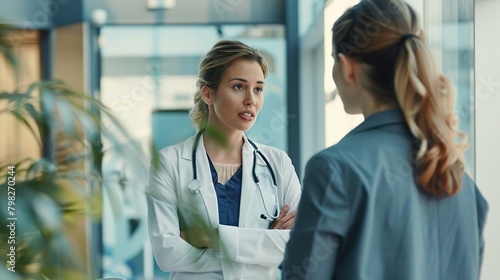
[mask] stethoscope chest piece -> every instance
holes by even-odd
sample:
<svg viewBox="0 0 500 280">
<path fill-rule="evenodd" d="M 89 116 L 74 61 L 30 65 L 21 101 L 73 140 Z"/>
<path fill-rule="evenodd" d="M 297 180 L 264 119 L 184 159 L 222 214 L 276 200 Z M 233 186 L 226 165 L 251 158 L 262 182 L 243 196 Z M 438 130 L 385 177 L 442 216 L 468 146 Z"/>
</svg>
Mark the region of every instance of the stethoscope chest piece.
<svg viewBox="0 0 500 280">
<path fill-rule="evenodd" d="M 194 203 L 194 209 L 198 208 L 202 205 L 204 205 L 206 211 L 201 212 L 206 214 L 204 214 L 198 213 L 199 209 L 194 211 L 194 216 L 199 218 L 195 218 L 195 221 L 199 221 L 200 218 L 204 221 L 210 225 L 211 221 L 210 217 L 208 213 L 208 209 L 204 199 L 203 198 L 201 194 L 200 189 L 202 185 L 200 180 L 198 179 L 193 179 L 187 184 L 188 188 L 193 195 L 193 198 L 192 203 Z"/>
<path fill-rule="evenodd" d="M 189 182 L 188 187 L 191 193 L 198 193 L 202 185 L 201 186 L 201 181 L 198 179 L 193 179 L 193 180 Z"/>
</svg>

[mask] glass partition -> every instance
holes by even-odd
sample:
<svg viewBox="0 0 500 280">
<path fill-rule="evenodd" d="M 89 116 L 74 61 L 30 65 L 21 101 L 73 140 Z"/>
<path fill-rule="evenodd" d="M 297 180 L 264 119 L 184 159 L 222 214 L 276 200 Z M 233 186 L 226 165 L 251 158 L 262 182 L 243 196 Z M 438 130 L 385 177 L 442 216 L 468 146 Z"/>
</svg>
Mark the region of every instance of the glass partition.
<svg viewBox="0 0 500 280">
<path fill-rule="evenodd" d="M 459 129 L 468 135 L 468 139 L 469 147 L 465 154 L 466 169 L 474 179 L 475 173 L 475 129 L 474 125 L 475 121 L 475 98 L 474 89 L 475 85 L 474 42 L 474 0 L 445 0 L 443 1 L 424 1 L 425 21 L 425 26 L 429 41 L 440 64 L 444 73 L 452 81 L 456 88 L 456 109 L 459 119 Z"/>
<path fill-rule="evenodd" d="M 327 147 L 335 144 L 347 134 L 351 130 L 364 120 L 362 115 L 348 115 L 344 110 L 342 101 L 338 95 L 336 86 L 332 77 L 332 72 L 334 61 L 331 55 L 332 53 L 332 28 L 334 23 L 346 10 L 359 2 L 359 0 L 349 0 L 347 1 L 330 1 L 326 4 L 324 12 L 324 56 L 325 62 L 324 77 L 325 113 L 325 146 Z"/>
</svg>

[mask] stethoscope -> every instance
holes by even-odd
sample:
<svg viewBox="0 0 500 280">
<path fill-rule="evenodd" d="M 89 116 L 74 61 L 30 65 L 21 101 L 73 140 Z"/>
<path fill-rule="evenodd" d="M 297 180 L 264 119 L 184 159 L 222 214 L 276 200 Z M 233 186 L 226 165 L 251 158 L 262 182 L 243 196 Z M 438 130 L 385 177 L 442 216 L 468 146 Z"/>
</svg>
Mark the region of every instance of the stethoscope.
<svg viewBox="0 0 500 280">
<path fill-rule="evenodd" d="M 261 214 L 260 218 L 264 219 L 272 223 L 280 214 L 279 202 L 278 198 L 277 189 L 277 184 L 275 174 L 268 160 L 264 155 L 258 148 L 255 143 L 248 139 L 247 139 L 254 149 L 253 154 L 253 160 L 252 173 L 253 179 L 258 188 L 264 208 L 267 215 Z M 275 214 L 271 213 L 267 207 L 264 198 L 259 178 L 256 173 L 256 158 L 258 154 L 264 161 L 271 175 L 273 182 L 272 191 L 273 189 L 275 208 Z M 193 179 L 188 185 L 189 190 L 194 194 L 200 194 L 201 182 L 197 177 L 196 153 L 198 144 L 201 136 L 206 129 L 202 129 L 197 133 L 192 150 L 192 161 Z M 202 196 L 198 195 L 201 199 L 206 209 L 207 209 L 206 204 Z"/>
</svg>

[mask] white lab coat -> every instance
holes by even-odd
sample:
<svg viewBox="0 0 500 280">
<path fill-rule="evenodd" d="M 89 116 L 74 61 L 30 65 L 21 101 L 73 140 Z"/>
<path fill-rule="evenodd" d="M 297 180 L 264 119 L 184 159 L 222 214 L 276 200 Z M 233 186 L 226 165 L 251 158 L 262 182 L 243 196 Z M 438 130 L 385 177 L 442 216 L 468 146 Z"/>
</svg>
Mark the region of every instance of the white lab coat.
<svg viewBox="0 0 500 280">
<path fill-rule="evenodd" d="M 265 212 L 259 191 L 252 177 L 253 153 L 254 149 L 244 136 L 244 143 L 242 151 L 243 167 L 239 222 L 239 227 L 219 225 L 217 199 L 202 136 L 197 147 L 196 160 L 198 177 L 202 184 L 200 191 L 205 204 L 195 201 L 195 195 L 187 187 L 193 178 L 192 161 L 192 148 L 195 138 L 194 136 L 185 141 L 162 149 L 159 153 L 159 167 L 151 169 L 148 187 L 148 216 L 151 241 L 156 262 L 162 270 L 171 272 L 170 279 L 222 279 L 226 280 L 245 279 L 265 280 L 277 278 L 276 269 L 283 259 L 284 252 L 289 236 L 289 230 L 268 230 L 270 223 L 260 217 Z M 297 209 L 301 193 L 301 187 L 293 166 L 287 154 L 273 147 L 257 144 L 257 146 L 267 158 L 275 173 L 278 187 L 278 197 L 280 210 L 286 204 L 290 205 L 290 211 Z M 190 223 L 190 214 L 193 209 L 213 228 L 218 228 L 221 250 L 203 249 L 196 248 L 180 238 L 180 228 L 184 222 Z M 269 208 L 274 206 L 274 196 L 271 188 L 272 178 L 263 160 L 257 155 L 256 171 L 261 181 L 263 194 Z"/>
</svg>

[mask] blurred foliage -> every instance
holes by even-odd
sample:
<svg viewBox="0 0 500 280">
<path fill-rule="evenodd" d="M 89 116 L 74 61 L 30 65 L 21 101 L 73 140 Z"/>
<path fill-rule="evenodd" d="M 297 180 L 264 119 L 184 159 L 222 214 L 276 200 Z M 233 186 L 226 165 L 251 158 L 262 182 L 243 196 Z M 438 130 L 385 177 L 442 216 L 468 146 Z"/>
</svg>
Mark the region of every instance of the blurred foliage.
<svg viewBox="0 0 500 280">
<path fill-rule="evenodd" d="M 0 265 L 0 279 L 86 279 L 90 277 L 86 260 L 81 259 L 75 249 L 75 237 L 68 233 L 68 228 L 75 227 L 82 217 L 97 219 L 101 218 L 102 196 L 102 188 L 109 184 L 124 185 L 120 176 L 113 182 L 104 181 L 101 168 L 105 154 L 123 155 L 131 171 L 144 170 L 144 157 L 139 143 L 133 141 L 120 123 L 100 101 L 85 93 L 74 90 L 62 81 L 44 79 L 8 92 L 0 92 L 0 117 L 8 115 L 14 118 L 19 126 L 27 128 L 31 137 L 35 139 L 43 156 L 39 158 L 27 158 L 11 163 L 0 158 L 0 219 L 8 225 L 10 214 L 6 203 L 13 194 L 9 186 L 9 177 L 15 177 L 15 198 L 14 203 L 16 221 L 15 238 L 15 273 L 7 270 L 11 245 L 6 242 L 11 234 L 10 229 L 4 225 L 0 226 L 0 262 L 7 265 Z M 22 69 L 16 54 L 16 48 L 9 39 L 10 26 L 0 23 L 0 54 L 5 60 L 17 80 Z M 194 212 L 194 225 L 199 226 L 216 243 L 219 236 Z M 222 132 L 214 127 L 205 125 L 205 133 L 226 147 L 227 141 Z M 158 165 L 158 154 L 153 144 L 151 150 L 153 168 Z M 112 150 L 104 150 L 102 143 L 104 137 L 107 142 L 107 148 Z M 87 229 L 82 232 L 84 238 L 91 231 Z M 92 254 L 101 254 L 101 252 L 87 252 L 92 260 Z M 87 245 L 88 239 L 76 241 Z M 103 118 L 107 121 L 105 126 L 102 122 Z"/>
<path fill-rule="evenodd" d="M 120 140 L 128 138 L 126 131 L 103 104 L 89 95 L 76 91 L 61 81 L 47 80 L 36 82 L 28 86 L 26 90 L 16 90 L 9 92 L 0 92 L 0 116 L 7 114 L 15 118 L 19 126 L 25 126 L 44 152 L 44 157 L 23 159 L 18 162 L 4 162 L 0 158 L 0 216 L 3 224 L 0 228 L 0 260 L 4 265 L 0 265 L 0 279 L 88 279 L 86 263 L 76 256 L 71 239 L 66 230 L 82 217 L 100 217 L 101 193 L 102 182 L 101 167 L 104 154 L 101 138 L 105 137 L 117 153 L 127 153 L 128 158 L 141 158 L 140 146 L 126 151 L 120 150 Z M 0 23 L 0 53 L 17 78 L 20 68 L 14 46 L 8 41 L 8 35 L 11 30 L 9 26 Z M 9 222 L 8 217 L 17 217 L 15 232 L 15 274 L 7 270 L 9 258 L 8 253 L 12 244 L 5 242 L 12 233 L 4 224 Z M 109 119 L 113 129 L 104 129 L 101 124 L 102 115 Z M 12 196 L 16 197 L 12 204 L 16 214 L 9 213 L 7 203 Z M 9 188 L 9 182 L 14 180 L 8 177 L 15 177 L 15 185 Z M 79 240 L 80 244 L 86 244 L 87 240 Z"/>
</svg>

